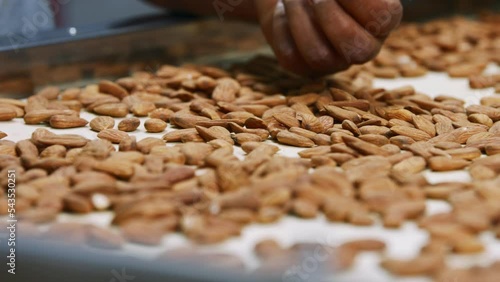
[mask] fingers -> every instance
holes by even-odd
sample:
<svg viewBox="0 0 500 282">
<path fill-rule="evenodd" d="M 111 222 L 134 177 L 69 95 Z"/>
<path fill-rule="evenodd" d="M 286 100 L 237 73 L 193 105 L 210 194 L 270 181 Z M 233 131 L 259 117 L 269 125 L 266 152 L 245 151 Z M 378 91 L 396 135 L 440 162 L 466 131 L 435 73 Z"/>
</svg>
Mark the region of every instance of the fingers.
<svg viewBox="0 0 500 282">
<path fill-rule="evenodd" d="M 390 30 L 397 26 L 401 18 L 402 10 L 399 0 L 374 0 L 370 1 L 362 0 L 255 0 L 255 5 L 264 34 L 268 42 L 271 46 L 279 62 L 284 68 L 303 75 L 316 75 L 330 73 L 345 69 L 350 65 L 364 63 L 375 57 L 380 50 L 382 42 Z"/>
<path fill-rule="evenodd" d="M 295 43 L 290 29 L 283 2 L 279 1 L 276 6 L 273 19 L 272 30 L 272 46 L 279 62 L 282 66 L 296 73 L 304 74 L 307 65 L 300 53 Z"/>
<path fill-rule="evenodd" d="M 318 19 L 319 24 L 328 39 L 347 64 L 360 64 L 366 62 L 375 57 L 381 47 L 381 41 L 374 37 L 369 33 L 348 14 L 336 0 L 313 0 L 315 13 Z"/>
<path fill-rule="evenodd" d="M 268 42 L 273 50 L 280 65 L 285 68 L 293 72 L 304 75 L 308 74 L 309 69 L 296 46 L 290 30 L 287 17 L 286 18 L 284 3 L 280 0 L 276 2 L 275 6 L 271 7 L 268 0 L 263 0 L 259 1 L 256 1 L 256 7 L 261 16 L 260 21 L 263 31 Z"/>
<path fill-rule="evenodd" d="M 347 13 L 353 17 L 364 29 L 377 38 L 384 38 L 395 28 L 400 24 L 403 12 L 403 8 L 400 0 L 373 0 L 369 1 L 363 0 L 337 0 Z"/>
<path fill-rule="evenodd" d="M 258 15 L 259 22 L 262 28 L 263 33 L 269 43 L 272 41 L 272 23 L 274 14 L 274 10 L 277 4 L 278 0 L 255 0 L 255 6 L 256 12 L 259 16 Z"/>
<path fill-rule="evenodd" d="M 318 27 L 314 21 L 314 12 L 308 1 L 298 0 L 284 0 L 285 10 L 286 15 L 290 31 L 296 46 L 302 58 L 312 71 L 319 73 L 332 72 L 338 69 L 345 67 L 342 60 L 328 40 Z"/>
</svg>

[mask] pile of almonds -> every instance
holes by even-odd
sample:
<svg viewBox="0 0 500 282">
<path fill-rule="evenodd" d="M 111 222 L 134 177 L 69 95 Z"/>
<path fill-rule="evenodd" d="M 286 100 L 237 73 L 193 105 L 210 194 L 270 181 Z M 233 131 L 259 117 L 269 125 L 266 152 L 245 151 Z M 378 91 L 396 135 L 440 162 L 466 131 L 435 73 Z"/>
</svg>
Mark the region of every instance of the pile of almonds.
<svg viewBox="0 0 500 282">
<path fill-rule="evenodd" d="M 500 95 L 482 98 L 480 105 L 464 106 L 464 101 L 445 95 L 431 98 L 408 86 L 390 90 L 372 88 L 372 78 L 423 75 L 428 70 L 446 71 L 452 76 L 470 76 L 471 87 L 498 87 L 499 75 L 483 76 L 482 71 L 489 62 L 499 62 L 500 40 L 495 17 L 475 22 L 459 18 L 420 25 L 406 24 L 388 40 L 387 46 L 374 61 L 316 81 L 297 78 L 279 69 L 273 59 L 259 57 L 230 71 L 208 66 L 162 66 L 156 73 L 136 72 L 129 77 L 61 91 L 58 87 L 47 87 L 24 101 L 0 98 L 0 122 L 20 118 L 30 125 L 45 124 L 53 128 L 88 128 L 98 133 L 96 141 L 72 134 L 57 134 L 45 128 L 36 128 L 30 139 L 17 142 L 0 140 L 0 214 L 6 214 L 7 171 L 15 168 L 17 175 L 17 215 L 21 220 L 36 223 L 52 222 L 62 212 L 82 214 L 98 211 L 114 211 L 113 225 L 120 227 L 121 235 L 106 229 L 70 223 L 56 223 L 40 236 L 110 248 L 120 248 L 124 241 L 157 246 L 166 233 L 179 231 L 198 244 L 214 244 L 238 235 L 244 226 L 253 222 L 273 223 L 290 214 L 303 218 L 314 218 L 322 213 L 329 221 L 365 226 L 381 223 L 388 228 L 398 228 L 407 220 L 415 220 L 430 236 L 418 257 L 407 261 L 384 258 L 381 266 L 396 275 L 430 275 L 443 282 L 451 275 L 474 278 L 500 274 L 498 263 L 489 268 L 464 270 L 447 268 L 446 257 L 450 254 L 477 254 L 486 249 L 477 236 L 490 231 L 500 239 Z M 360 240 L 339 247 L 335 269 L 349 268 L 359 251 L 383 250 L 384 242 Z M 438 172 L 468 170 L 472 182 L 428 183 L 422 172 L 427 169 Z M 284 250 L 275 243 L 266 241 L 256 246 L 256 252 L 265 264 L 294 249 Z M 426 215 L 426 199 L 446 200 L 453 208 L 450 212 Z M 303 148 L 297 159 L 280 156 L 273 142 Z M 148 117 L 143 125 L 148 133 L 165 132 L 163 138 L 149 137 L 139 140 L 129 134 L 142 126 L 139 117 Z M 89 122 L 79 116 L 82 110 L 99 115 Z M 240 146 L 247 155 L 241 160 L 234 155 L 234 145 Z M 116 126 L 114 118 L 123 118 Z M 0 131 L 0 139 L 8 136 Z M 167 130 L 168 124 L 177 130 Z M 37 229 L 26 224 L 28 230 Z"/>
</svg>

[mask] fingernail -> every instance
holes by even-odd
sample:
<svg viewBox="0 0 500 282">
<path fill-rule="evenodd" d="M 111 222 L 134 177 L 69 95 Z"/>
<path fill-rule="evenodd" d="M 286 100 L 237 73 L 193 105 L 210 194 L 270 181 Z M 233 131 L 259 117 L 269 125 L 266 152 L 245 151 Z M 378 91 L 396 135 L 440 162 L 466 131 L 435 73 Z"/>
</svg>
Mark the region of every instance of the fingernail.
<svg viewBox="0 0 500 282">
<path fill-rule="evenodd" d="M 321 3 L 326 1 L 324 0 L 309 0 L 309 3 L 316 5 Z"/>
<path fill-rule="evenodd" d="M 285 8 L 284 4 L 282 0 L 279 0 L 275 8 L 275 15 L 279 15 L 280 16 L 285 14 Z"/>
</svg>

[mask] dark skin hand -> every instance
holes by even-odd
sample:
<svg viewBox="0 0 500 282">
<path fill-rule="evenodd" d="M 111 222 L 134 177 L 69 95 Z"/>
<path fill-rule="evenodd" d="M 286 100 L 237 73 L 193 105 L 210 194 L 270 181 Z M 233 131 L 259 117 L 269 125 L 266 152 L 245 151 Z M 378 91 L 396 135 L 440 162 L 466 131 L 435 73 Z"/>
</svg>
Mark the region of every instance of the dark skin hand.
<svg viewBox="0 0 500 282">
<path fill-rule="evenodd" d="M 274 52 L 281 66 L 293 72 L 307 76 L 317 76 L 332 73 L 346 69 L 353 64 L 363 64 L 376 56 L 389 33 L 399 25 L 403 14 L 403 10 L 400 0 L 246 0 L 236 1 L 232 0 L 236 3 L 231 11 L 226 11 L 225 16 L 242 19 L 258 21 L 267 40 Z M 190 0 L 186 1 L 166 0 L 149 0 L 157 4 L 174 9 L 194 12 L 200 14 L 216 14 L 216 10 L 213 5 L 213 1 Z M 224 3 L 230 2 L 225 0 L 218 0 Z"/>
</svg>

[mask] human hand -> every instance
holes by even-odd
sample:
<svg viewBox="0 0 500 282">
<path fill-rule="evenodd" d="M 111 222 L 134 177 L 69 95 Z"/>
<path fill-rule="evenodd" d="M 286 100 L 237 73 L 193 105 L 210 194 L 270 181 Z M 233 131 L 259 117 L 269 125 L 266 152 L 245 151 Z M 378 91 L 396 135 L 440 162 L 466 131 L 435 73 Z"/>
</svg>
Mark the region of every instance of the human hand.
<svg viewBox="0 0 500 282">
<path fill-rule="evenodd" d="M 265 36 L 274 51 L 279 62 L 284 68 L 301 75 L 314 76 L 331 73 L 346 69 L 351 65 L 364 63 L 376 56 L 389 33 L 398 26 L 402 18 L 403 10 L 400 0 L 255 0 L 255 6 L 258 18 Z"/>
</svg>

